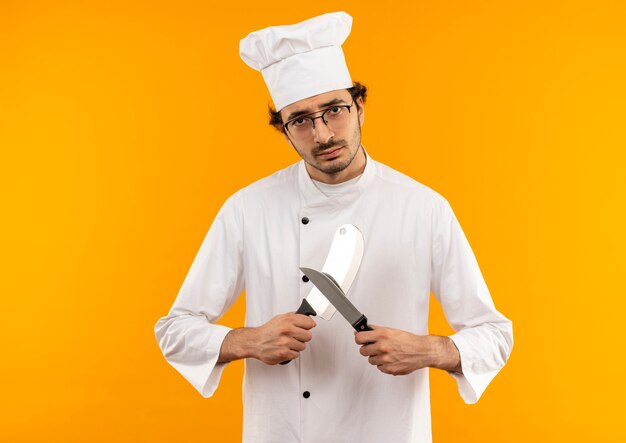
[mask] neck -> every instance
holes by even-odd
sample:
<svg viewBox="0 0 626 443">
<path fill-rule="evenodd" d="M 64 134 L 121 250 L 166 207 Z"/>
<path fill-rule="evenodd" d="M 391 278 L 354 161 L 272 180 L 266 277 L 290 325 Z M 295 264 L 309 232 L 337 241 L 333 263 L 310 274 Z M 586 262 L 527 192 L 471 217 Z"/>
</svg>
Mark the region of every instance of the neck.
<svg viewBox="0 0 626 443">
<path fill-rule="evenodd" d="M 314 180 L 328 184 L 338 184 L 352 179 L 362 174 L 366 165 L 366 157 L 362 145 L 358 149 L 357 153 L 348 167 L 336 173 L 332 174 L 325 173 L 311 166 L 305 162 L 305 166 L 310 177 Z"/>
</svg>

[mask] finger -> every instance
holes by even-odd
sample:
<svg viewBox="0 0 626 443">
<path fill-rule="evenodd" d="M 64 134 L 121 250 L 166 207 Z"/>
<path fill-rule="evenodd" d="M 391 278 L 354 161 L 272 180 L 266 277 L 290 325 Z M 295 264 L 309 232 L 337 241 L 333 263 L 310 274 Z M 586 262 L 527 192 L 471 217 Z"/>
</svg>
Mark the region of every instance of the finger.
<svg viewBox="0 0 626 443">
<path fill-rule="evenodd" d="M 373 365 L 378 366 L 382 365 L 386 362 L 384 362 L 382 356 L 378 355 L 374 355 L 376 356 L 371 356 L 368 358 L 368 362 Z"/>
<path fill-rule="evenodd" d="M 355 340 L 358 344 L 373 343 L 379 340 L 384 329 L 387 329 L 384 327 L 379 325 L 369 324 L 372 329 L 371 331 L 366 331 L 356 332 L 355 336 Z"/>
<path fill-rule="evenodd" d="M 288 345 L 291 350 L 299 352 L 305 351 L 306 347 L 305 343 L 295 339 L 292 339 L 289 343 Z"/>
<path fill-rule="evenodd" d="M 374 344 L 371 344 L 367 345 L 362 345 L 359 351 L 361 355 L 365 356 L 369 356 L 376 355 L 379 353 L 376 349 Z"/>
<path fill-rule="evenodd" d="M 309 316 L 308 316 L 301 314 L 297 314 L 293 314 L 292 324 L 298 327 L 309 330 L 316 326 L 316 322 Z"/>
<path fill-rule="evenodd" d="M 365 331 L 361 332 L 358 332 L 355 337 L 355 342 L 358 344 L 362 344 L 375 343 L 378 339 L 378 335 L 377 331 Z"/>
<path fill-rule="evenodd" d="M 276 364 L 280 363 L 284 361 L 288 361 L 293 360 L 299 357 L 300 353 L 299 352 L 290 350 L 290 351 L 282 353 L 281 354 L 272 364 Z"/>
<path fill-rule="evenodd" d="M 307 330 L 308 329 L 303 329 L 299 327 L 293 327 L 289 329 L 288 335 L 293 338 L 301 342 L 307 342 L 311 340 L 312 338 L 312 333 Z"/>
<path fill-rule="evenodd" d="M 380 371 L 386 374 L 387 374 L 391 375 L 392 373 L 388 367 L 389 366 L 387 366 L 383 364 L 380 364 L 376 366 Z"/>
<path fill-rule="evenodd" d="M 390 328 L 384 327 L 379 325 L 375 325 L 370 325 L 373 331 L 365 331 L 357 333 L 359 340 L 357 343 L 361 344 L 374 343 L 379 342 L 387 337 L 388 339 Z"/>
</svg>

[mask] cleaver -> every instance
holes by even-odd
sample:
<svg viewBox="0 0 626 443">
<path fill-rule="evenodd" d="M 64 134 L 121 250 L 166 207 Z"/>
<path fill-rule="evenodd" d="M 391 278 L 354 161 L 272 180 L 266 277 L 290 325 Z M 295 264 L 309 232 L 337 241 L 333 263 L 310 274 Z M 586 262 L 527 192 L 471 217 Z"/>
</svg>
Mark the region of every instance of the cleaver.
<svg viewBox="0 0 626 443">
<path fill-rule="evenodd" d="M 333 240 L 322 271 L 333 276 L 336 282 L 344 292 L 348 291 L 358 271 L 362 258 L 364 246 L 363 237 L 360 231 L 355 225 L 345 224 L 338 227 L 334 235 Z M 326 320 L 330 320 L 336 311 L 335 307 L 320 291 L 314 284 L 312 289 L 302 302 L 296 313 L 313 316 L 318 316 Z M 280 364 L 288 364 L 288 360 Z"/>
</svg>

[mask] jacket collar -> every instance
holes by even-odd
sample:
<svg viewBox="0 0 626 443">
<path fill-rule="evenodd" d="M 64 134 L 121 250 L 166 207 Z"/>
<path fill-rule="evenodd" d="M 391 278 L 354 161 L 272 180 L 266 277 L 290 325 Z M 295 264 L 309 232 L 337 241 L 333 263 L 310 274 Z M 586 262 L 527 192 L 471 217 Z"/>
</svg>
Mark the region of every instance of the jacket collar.
<svg viewBox="0 0 626 443">
<path fill-rule="evenodd" d="M 312 208 L 317 207 L 340 207 L 348 205 L 359 197 L 372 181 L 375 175 L 375 163 L 367 153 L 362 145 L 366 160 L 366 165 L 364 170 L 357 183 L 344 193 L 328 196 L 321 192 L 315 185 L 310 177 L 306 168 L 304 160 L 301 160 L 298 164 L 298 183 L 300 192 L 304 206 Z"/>
</svg>

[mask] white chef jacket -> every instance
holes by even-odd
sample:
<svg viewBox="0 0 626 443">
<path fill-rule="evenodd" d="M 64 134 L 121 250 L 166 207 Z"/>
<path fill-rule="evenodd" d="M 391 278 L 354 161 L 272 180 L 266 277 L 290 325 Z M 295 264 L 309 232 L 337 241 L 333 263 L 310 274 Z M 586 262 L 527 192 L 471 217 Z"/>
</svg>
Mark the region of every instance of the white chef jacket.
<svg viewBox="0 0 626 443">
<path fill-rule="evenodd" d="M 348 222 L 357 226 L 365 237 L 362 264 L 347 295 L 371 323 L 400 329 L 419 335 L 428 335 L 429 292 L 441 302 L 446 318 L 456 332 L 451 337 L 460 352 L 463 374 L 453 374 L 464 402 L 474 404 L 508 358 L 513 345 L 512 322 L 496 310 L 471 249 L 448 202 L 435 191 L 368 157 L 364 172 L 356 183 L 340 194 L 326 196 L 315 186 L 301 161 L 239 190 L 224 203 L 204 240 L 169 314 L 158 321 L 154 331 L 165 358 L 206 398 L 215 392 L 226 363 L 216 364 L 221 345 L 230 328 L 216 323 L 246 289 L 246 327 L 260 326 L 278 314 L 295 311 L 312 288 L 312 283 L 303 281 L 300 266 L 321 270 L 337 227 Z M 316 319 L 317 326 L 311 330 L 313 337 L 299 358 L 286 365 L 267 365 L 255 359 L 246 359 L 243 386 L 244 419 L 243 442 L 247 443 L 432 442 L 428 368 L 402 376 L 383 374 L 360 354 L 350 324 L 337 312 L 331 320 Z"/>
</svg>

